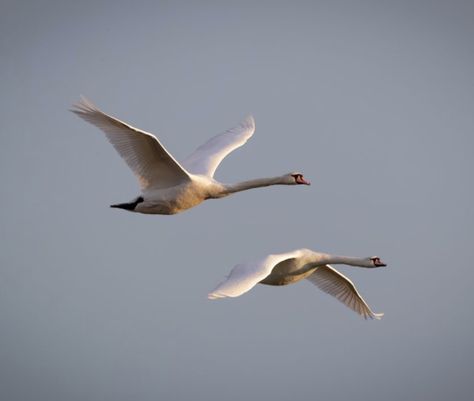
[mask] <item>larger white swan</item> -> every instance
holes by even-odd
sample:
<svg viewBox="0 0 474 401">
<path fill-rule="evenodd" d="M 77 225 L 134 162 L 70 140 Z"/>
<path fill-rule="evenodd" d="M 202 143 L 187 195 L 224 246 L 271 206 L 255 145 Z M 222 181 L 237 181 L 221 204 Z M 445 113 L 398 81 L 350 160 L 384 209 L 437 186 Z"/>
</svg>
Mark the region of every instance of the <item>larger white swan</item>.
<svg viewBox="0 0 474 401">
<path fill-rule="evenodd" d="M 236 265 L 224 281 L 217 286 L 208 296 L 209 300 L 227 297 L 238 297 L 253 288 L 257 283 L 277 286 L 290 284 L 306 278 L 323 291 L 333 296 L 350 308 L 365 318 L 380 319 L 384 313 L 374 313 L 360 295 L 352 282 L 346 277 L 334 269 L 330 264 L 344 264 L 354 266 L 370 268 L 386 266 L 377 256 L 363 258 L 339 256 L 316 252 L 306 249 L 299 249 L 291 252 L 276 254 L 272 254 L 254 262 Z"/>
<path fill-rule="evenodd" d="M 180 164 L 161 144 L 155 136 L 131 126 L 102 112 L 83 97 L 70 111 L 104 131 L 108 139 L 138 178 L 142 194 L 131 202 L 111 205 L 111 207 L 147 214 L 175 214 L 195 206 L 207 199 L 221 198 L 233 193 L 249 189 L 274 185 L 286 185 L 309 184 L 300 172 L 295 172 L 276 177 L 256 179 L 235 184 L 223 184 L 213 178 L 215 171 L 222 160 L 232 151 L 246 143 L 256 130 L 253 117 L 249 116 L 238 126 L 214 137 L 198 148 Z"/>
</svg>

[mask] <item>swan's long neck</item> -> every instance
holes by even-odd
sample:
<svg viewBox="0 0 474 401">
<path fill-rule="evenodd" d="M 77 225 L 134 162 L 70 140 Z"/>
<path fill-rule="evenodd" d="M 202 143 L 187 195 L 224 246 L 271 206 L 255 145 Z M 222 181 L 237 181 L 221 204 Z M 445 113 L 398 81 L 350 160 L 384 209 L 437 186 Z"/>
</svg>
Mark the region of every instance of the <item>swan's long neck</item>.
<svg viewBox="0 0 474 401">
<path fill-rule="evenodd" d="M 366 258 L 354 257 L 335 255 L 317 253 L 315 256 L 316 261 L 315 261 L 318 265 L 323 264 L 342 264 L 361 267 L 373 267 L 368 262 Z"/>
<path fill-rule="evenodd" d="M 238 192 L 254 188 L 258 188 L 263 187 L 274 185 L 291 185 L 283 179 L 287 176 L 278 176 L 280 177 L 263 178 L 246 181 L 241 182 L 234 184 L 224 184 L 221 196 L 224 196 Z"/>
</svg>

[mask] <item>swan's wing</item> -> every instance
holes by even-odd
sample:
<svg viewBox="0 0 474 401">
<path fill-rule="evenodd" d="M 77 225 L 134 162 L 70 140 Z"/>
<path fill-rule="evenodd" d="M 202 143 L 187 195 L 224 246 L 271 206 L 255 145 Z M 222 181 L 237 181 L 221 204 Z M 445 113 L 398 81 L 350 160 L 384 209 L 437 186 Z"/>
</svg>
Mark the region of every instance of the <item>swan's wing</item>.
<svg viewBox="0 0 474 401">
<path fill-rule="evenodd" d="M 329 265 L 322 265 L 315 270 L 307 279 L 317 286 L 321 290 L 333 296 L 350 308 L 365 318 L 380 319 L 383 315 L 383 313 L 374 313 L 360 295 L 352 282 L 346 277 L 337 271 Z"/>
<path fill-rule="evenodd" d="M 182 162 L 183 166 L 190 172 L 194 174 L 200 174 L 212 177 L 221 161 L 230 153 L 237 148 L 243 145 L 253 134 L 255 130 L 255 123 L 253 117 L 249 116 L 236 127 L 228 130 L 212 138 L 198 148 Z"/>
<path fill-rule="evenodd" d="M 71 111 L 90 123 L 98 127 L 106 134 L 107 138 L 137 177 L 140 183 L 141 190 L 164 188 L 177 185 L 190 179 L 188 174 L 184 168 L 174 159 L 160 143 L 156 137 L 149 133 L 140 130 L 104 113 L 98 109 L 90 102 L 83 97 L 79 102 L 72 107 Z"/>
<path fill-rule="evenodd" d="M 234 267 L 229 274 L 212 292 L 208 294 L 208 299 L 214 299 L 228 297 L 237 297 L 248 291 L 270 274 L 275 266 L 279 263 L 285 260 L 290 259 L 296 256 L 296 251 L 287 253 L 275 255 L 270 255 L 258 261 L 243 264 L 239 264 Z"/>
</svg>

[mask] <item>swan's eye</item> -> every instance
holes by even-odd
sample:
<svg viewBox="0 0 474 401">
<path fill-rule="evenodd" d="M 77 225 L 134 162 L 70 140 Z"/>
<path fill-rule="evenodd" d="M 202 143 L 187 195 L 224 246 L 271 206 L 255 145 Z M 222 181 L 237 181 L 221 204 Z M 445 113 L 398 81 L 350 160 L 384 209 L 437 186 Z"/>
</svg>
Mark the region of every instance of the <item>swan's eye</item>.
<svg viewBox="0 0 474 401">
<path fill-rule="evenodd" d="M 303 178 L 304 177 L 300 174 L 295 174 L 291 176 L 296 180 L 294 181 L 298 183 Z"/>
<path fill-rule="evenodd" d="M 370 258 L 374 266 L 377 267 L 386 266 L 386 264 L 385 263 L 381 261 L 379 257 L 372 257 L 374 258 Z"/>
</svg>

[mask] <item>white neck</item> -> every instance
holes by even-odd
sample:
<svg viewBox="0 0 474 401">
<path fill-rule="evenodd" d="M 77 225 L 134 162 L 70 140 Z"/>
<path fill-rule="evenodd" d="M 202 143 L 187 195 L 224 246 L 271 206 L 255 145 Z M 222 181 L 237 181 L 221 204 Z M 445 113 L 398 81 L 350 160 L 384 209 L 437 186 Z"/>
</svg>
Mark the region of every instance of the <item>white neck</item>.
<svg viewBox="0 0 474 401">
<path fill-rule="evenodd" d="M 342 264 L 361 267 L 373 267 L 373 265 L 369 262 L 367 258 L 354 257 L 334 255 L 313 252 L 313 257 L 317 265 L 326 264 Z"/>
<path fill-rule="evenodd" d="M 254 188 L 258 188 L 263 187 L 274 185 L 291 185 L 287 178 L 287 174 L 283 176 L 267 178 L 263 178 L 246 181 L 234 184 L 224 184 L 224 188 L 222 192 L 222 196 L 225 196 L 234 193 Z"/>
</svg>

